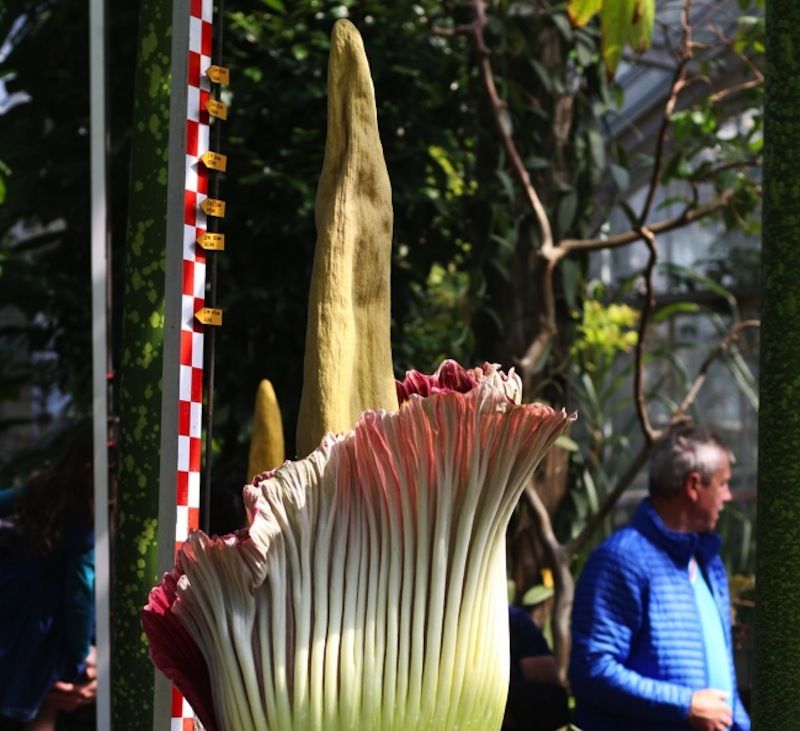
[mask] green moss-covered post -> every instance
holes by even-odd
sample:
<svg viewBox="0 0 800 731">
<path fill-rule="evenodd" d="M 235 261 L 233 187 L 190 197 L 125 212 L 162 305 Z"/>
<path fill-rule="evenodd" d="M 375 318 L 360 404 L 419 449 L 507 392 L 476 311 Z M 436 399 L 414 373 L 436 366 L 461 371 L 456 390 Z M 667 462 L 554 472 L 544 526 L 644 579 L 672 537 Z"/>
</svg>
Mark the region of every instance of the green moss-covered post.
<svg viewBox="0 0 800 731">
<path fill-rule="evenodd" d="M 761 731 L 800 729 L 800 697 L 797 681 L 800 658 L 800 276 L 800 4 L 795 0 L 766 0 L 767 35 L 764 174 L 763 243 L 763 281 L 758 509 L 758 544 L 754 714 L 755 728 Z"/>
<path fill-rule="evenodd" d="M 165 0 L 141 0 L 141 10 L 132 141 L 127 252 L 124 266 L 123 341 L 119 372 L 120 414 L 119 474 L 113 579 L 112 632 L 112 719 L 114 731 L 140 731 L 152 726 L 154 673 L 140 626 L 139 612 L 158 576 L 156 535 L 157 531 L 161 397 L 166 201 L 170 95 L 170 68 L 172 3 Z"/>
</svg>

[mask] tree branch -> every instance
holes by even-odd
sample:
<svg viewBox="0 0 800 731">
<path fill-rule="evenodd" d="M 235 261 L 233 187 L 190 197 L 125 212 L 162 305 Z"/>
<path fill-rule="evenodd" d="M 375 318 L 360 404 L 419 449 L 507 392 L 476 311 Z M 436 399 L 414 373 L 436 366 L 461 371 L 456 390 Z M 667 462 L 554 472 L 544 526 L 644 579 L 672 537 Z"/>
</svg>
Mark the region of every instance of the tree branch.
<svg viewBox="0 0 800 731">
<path fill-rule="evenodd" d="M 552 567 L 554 582 L 554 603 L 551 618 L 551 626 L 553 642 L 553 651 L 559 671 L 559 676 L 562 683 L 566 684 L 566 671 L 568 666 L 570 629 L 569 624 L 574 593 L 574 581 L 570 569 L 570 561 L 562 546 L 558 541 L 554 533 L 549 515 L 532 481 L 525 487 L 525 495 L 531 508 L 532 518 L 546 556 L 547 563 Z"/>
<path fill-rule="evenodd" d="M 684 0 L 680 17 L 683 39 L 680 59 L 674 73 L 671 91 L 664 108 L 661 124 L 657 138 L 653 167 L 647 195 L 638 219 L 638 226 L 642 227 L 646 224 L 655 199 L 655 195 L 661 179 L 664 151 L 670 123 L 679 95 L 686 85 L 687 67 L 693 56 L 691 27 L 689 16 L 693 0 Z"/>
<path fill-rule="evenodd" d="M 708 101 L 712 104 L 716 104 L 730 96 L 743 91 L 758 87 L 764 83 L 764 78 L 755 78 L 734 86 L 726 88 L 712 94 L 708 97 Z"/>
<path fill-rule="evenodd" d="M 508 104 L 498 95 L 490 59 L 490 52 L 485 44 L 484 31 L 487 24 L 485 0 L 469 0 L 474 19 L 470 24 L 461 27 L 461 32 L 469 37 L 478 56 L 482 82 L 490 102 L 496 127 L 504 150 L 536 220 L 542 240 L 541 246 L 542 254 L 547 257 L 553 247 L 553 235 L 548 215 L 531 181 L 509 129 L 509 125 L 506 119 Z"/>
<path fill-rule="evenodd" d="M 563 239 L 554 247 L 553 256 L 557 261 L 574 252 L 588 252 L 606 249 L 613 249 L 633 243 L 642 238 L 639 230 L 632 230 L 604 238 L 584 239 Z M 677 217 L 656 222 L 647 227 L 649 231 L 656 235 L 685 226 L 706 217 L 727 206 L 733 198 L 735 191 L 731 188 L 700 206 L 690 206 Z"/>
<path fill-rule="evenodd" d="M 658 256 L 657 244 L 654 234 L 643 225 L 640 230 L 640 235 L 647 245 L 649 252 L 649 258 L 644 272 L 645 288 L 645 297 L 640 316 L 637 341 L 635 349 L 634 384 L 634 398 L 637 415 L 646 443 L 651 444 L 659 435 L 652 427 L 649 419 L 644 391 L 644 349 L 645 337 L 650 317 L 655 305 L 653 275 Z"/>
<path fill-rule="evenodd" d="M 540 318 L 540 327 L 539 334 L 528 347 L 523 357 L 518 359 L 516 363 L 523 375 L 523 379 L 526 389 L 529 385 L 538 365 L 557 329 L 555 318 L 555 300 L 553 284 L 553 274 L 557 260 L 551 256 L 546 258 L 545 269 L 542 279 L 544 310 Z"/>
<path fill-rule="evenodd" d="M 471 36 L 474 32 L 474 22 L 473 23 L 458 25 L 452 27 L 440 26 L 433 26 L 430 32 L 434 35 L 444 37 L 453 37 L 461 35 L 466 36 Z"/>
<path fill-rule="evenodd" d="M 705 168 L 701 167 L 693 175 L 691 179 L 692 184 L 708 180 L 720 173 L 730 170 L 751 168 L 762 166 L 763 162 L 761 156 L 757 156 L 743 160 L 729 160 L 725 162 Z M 697 174 L 702 171 L 702 175 Z"/>
</svg>

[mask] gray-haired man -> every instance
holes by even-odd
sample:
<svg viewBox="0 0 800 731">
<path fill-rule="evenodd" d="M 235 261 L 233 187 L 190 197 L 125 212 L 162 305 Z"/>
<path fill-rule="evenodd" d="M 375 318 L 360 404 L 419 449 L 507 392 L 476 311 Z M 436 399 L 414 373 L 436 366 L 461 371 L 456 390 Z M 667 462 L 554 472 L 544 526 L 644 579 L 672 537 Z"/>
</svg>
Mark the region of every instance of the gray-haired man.
<svg viewBox="0 0 800 731">
<path fill-rule="evenodd" d="M 683 427 L 672 430 L 655 446 L 650 465 L 650 497 L 641 503 L 631 524 L 607 539 L 592 555 L 583 570 L 576 589 L 572 623 L 573 641 L 570 675 L 577 706 L 576 723 L 585 731 L 670 731 L 691 728 L 702 731 L 749 730 L 750 721 L 737 692 L 732 653 L 730 609 L 726 572 L 719 556 L 720 536 L 712 533 L 724 504 L 732 498 L 729 487 L 731 454 L 716 435 L 702 428 Z"/>
</svg>

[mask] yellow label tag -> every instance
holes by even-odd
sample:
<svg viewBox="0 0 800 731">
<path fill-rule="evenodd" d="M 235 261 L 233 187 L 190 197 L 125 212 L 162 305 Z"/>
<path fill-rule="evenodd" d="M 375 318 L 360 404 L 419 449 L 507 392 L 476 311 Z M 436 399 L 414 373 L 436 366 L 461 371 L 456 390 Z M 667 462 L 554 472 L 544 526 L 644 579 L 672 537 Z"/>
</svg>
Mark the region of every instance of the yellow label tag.
<svg viewBox="0 0 800 731">
<path fill-rule="evenodd" d="M 204 250 L 211 251 L 224 251 L 225 247 L 225 234 L 206 232 L 197 238 L 197 242 Z"/>
<path fill-rule="evenodd" d="M 222 318 L 223 310 L 216 308 L 209 308 L 205 307 L 195 312 L 195 317 L 202 325 L 221 326 L 222 324 Z"/>
<path fill-rule="evenodd" d="M 227 120 L 228 108 L 224 103 L 214 99 L 208 99 L 205 106 L 210 115 L 223 120 Z"/>
<path fill-rule="evenodd" d="M 200 204 L 200 208 L 208 215 L 221 218 L 225 216 L 225 210 L 226 206 L 225 201 L 219 199 L 207 198 Z"/>
<path fill-rule="evenodd" d="M 227 166 L 227 156 L 221 153 L 210 151 L 208 151 L 200 157 L 207 168 L 225 173 Z"/>
<path fill-rule="evenodd" d="M 228 85 L 230 82 L 230 70 L 226 67 L 215 65 L 211 65 L 207 70 L 207 76 L 212 82 L 212 83 Z"/>
</svg>

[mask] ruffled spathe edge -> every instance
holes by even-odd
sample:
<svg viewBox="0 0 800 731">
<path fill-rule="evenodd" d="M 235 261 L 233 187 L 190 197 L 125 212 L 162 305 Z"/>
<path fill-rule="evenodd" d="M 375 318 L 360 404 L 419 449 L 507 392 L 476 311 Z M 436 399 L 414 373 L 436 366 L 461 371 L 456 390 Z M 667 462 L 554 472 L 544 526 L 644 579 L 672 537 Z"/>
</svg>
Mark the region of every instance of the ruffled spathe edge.
<svg viewBox="0 0 800 731">
<path fill-rule="evenodd" d="M 250 530 L 237 535 L 212 539 L 199 532 L 192 534 L 179 555 L 176 567 L 153 592 L 142 616 L 154 661 L 186 696 L 207 729 L 286 728 L 308 722 L 308 728 L 326 728 L 357 721 L 361 728 L 414 728 L 415 718 L 447 728 L 459 718 L 463 728 L 481 729 L 498 714 L 492 703 L 508 668 L 497 670 L 498 652 L 480 626 L 508 620 L 497 612 L 497 598 L 479 596 L 486 585 L 505 587 L 504 569 L 497 557 L 509 517 L 537 462 L 574 417 L 540 404 L 519 404 L 521 389 L 518 377 L 491 365 L 469 370 L 447 360 L 431 377 L 411 371 L 398 387 L 400 412 L 367 411 L 349 433 L 329 436 L 306 460 L 288 462 L 244 490 Z M 464 673 L 470 663 L 489 668 L 479 682 Z"/>
</svg>

